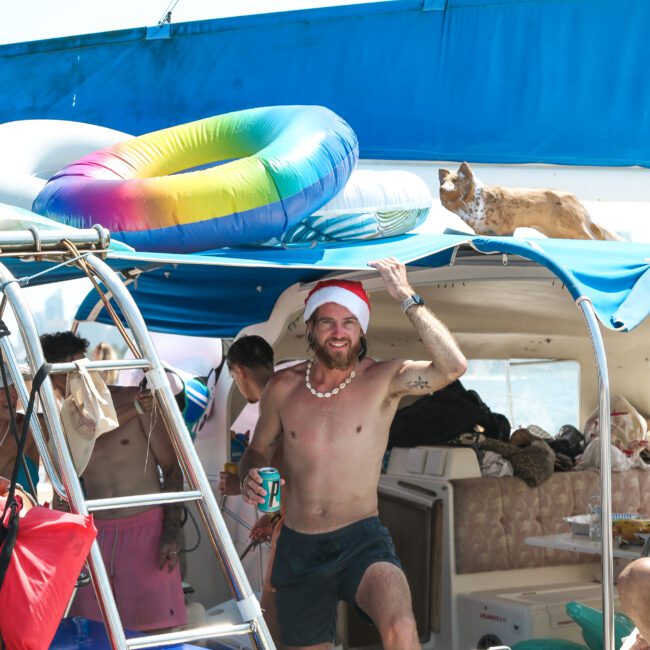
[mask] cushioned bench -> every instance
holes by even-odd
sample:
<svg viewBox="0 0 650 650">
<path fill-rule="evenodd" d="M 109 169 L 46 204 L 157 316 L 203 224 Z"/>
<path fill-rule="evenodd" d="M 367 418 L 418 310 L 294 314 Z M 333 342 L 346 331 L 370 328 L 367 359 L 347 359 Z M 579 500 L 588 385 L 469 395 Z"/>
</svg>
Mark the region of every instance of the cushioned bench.
<svg viewBox="0 0 650 650">
<path fill-rule="evenodd" d="M 567 532 L 571 530 L 562 517 L 586 513 L 588 500 L 598 490 L 599 474 L 595 471 L 557 473 L 539 487 L 530 488 L 520 479 L 511 477 L 497 478 L 469 478 L 452 480 L 454 491 L 454 523 L 456 570 L 458 574 L 593 562 L 594 558 L 587 555 L 528 546 L 524 542 L 525 537 Z M 612 498 L 613 512 L 650 513 L 650 471 L 631 470 L 612 473 Z"/>
</svg>

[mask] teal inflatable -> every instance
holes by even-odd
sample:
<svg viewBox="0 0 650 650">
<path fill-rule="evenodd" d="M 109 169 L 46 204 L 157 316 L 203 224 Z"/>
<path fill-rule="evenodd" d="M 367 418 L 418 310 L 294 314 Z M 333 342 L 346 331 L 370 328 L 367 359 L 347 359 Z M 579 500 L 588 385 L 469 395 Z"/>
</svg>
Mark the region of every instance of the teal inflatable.
<svg viewBox="0 0 650 650">
<path fill-rule="evenodd" d="M 602 611 L 577 602 L 569 602 L 566 606 L 566 611 L 577 624 L 581 627 L 584 640 L 590 650 L 603 650 L 603 636 Z M 622 644 L 622 639 L 630 635 L 634 629 L 634 624 L 625 615 L 616 613 L 615 616 L 615 647 L 619 649 Z"/>
<path fill-rule="evenodd" d="M 577 624 L 581 627 L 582 633 L 586 646 L 567 640 L 548 638 L 526 640 L 512 646 L 512 650 L 603 650 L 603 636 L 602 615 L 601 611 L 577 602 L 569 602 L 566 606 L 566 611 Z M 623 639 L 631 634 L 635 627 L 631 620 L 623 614 L 615 613 L 615 648 L 621 647 Z"/>
</svg>

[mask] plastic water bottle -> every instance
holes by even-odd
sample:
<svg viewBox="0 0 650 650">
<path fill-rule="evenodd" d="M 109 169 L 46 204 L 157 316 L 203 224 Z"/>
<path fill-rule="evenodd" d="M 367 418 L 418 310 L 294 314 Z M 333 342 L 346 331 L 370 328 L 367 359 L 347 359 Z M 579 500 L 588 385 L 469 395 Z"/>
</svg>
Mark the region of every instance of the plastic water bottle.
<svg viewBox="0 0 650 650">
<path fill-rule="evenodd" d="M 588 506 L 590 516 L 589 529 L 589 539 L 593 542 L 600 542 L 602 534 L 602 513 L 600 495 L 596 494 L 589 499 Z"/>
</svg>

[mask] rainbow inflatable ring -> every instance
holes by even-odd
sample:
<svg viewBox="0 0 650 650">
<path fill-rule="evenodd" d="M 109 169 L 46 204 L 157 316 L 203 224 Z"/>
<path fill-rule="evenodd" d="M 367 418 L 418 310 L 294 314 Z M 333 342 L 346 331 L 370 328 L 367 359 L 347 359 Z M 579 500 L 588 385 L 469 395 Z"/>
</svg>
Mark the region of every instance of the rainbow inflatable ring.
<svg viewBox="0 0 650 650">
<path fill-rule="evenodd" d="M 346 184 L 358 157 L 358 140 L 349 125 L 330 110 L 316 106 L 280 106 L 243 110 L 169 128 L 124 141 L 88 155 L 65 167 L 50 179 L 34 200 L 32 211 L 75 227 L 86 228 L 98 223 L 109 229 L 115 238 L 139 250 L 170 252 L 195 252 L 277 238 L 333 198 Z"/>
</svg>

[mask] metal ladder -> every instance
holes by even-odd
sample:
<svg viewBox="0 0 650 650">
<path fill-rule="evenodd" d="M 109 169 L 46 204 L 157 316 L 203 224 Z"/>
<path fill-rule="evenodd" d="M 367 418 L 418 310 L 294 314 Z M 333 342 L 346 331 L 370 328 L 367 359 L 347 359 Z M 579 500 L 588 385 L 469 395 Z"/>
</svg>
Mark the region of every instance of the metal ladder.
<svg viewBox="0 0 650 650">
<path fill-rule="evenodd" d="M 34 228 L 28 231 L 0 233 L 0 256 L 20 257 L 25 256 L 75 262 L 61 242 L 65 239 L 74 243 L 97 279 L 106 287 L 125 319 L 141 357 L 133 360 L 87 362 L 87 369 L 94 371 L 142 368 L 162 410 L 173 446 L 190 489 L 185 491 L 85 500 L 65 438 L 50 377 L 43 382 L 40 394 L 46 424 L 61 474 L 60 480 L 37 418 L 32 418 L 32 432 L 47 473 L 56 492 L 69 503 L 72 512 L 84 515 L 98 510 L 195 501 L 237 604 L 243 623 L 231 625 L 209 625 L 169 633 L 126 638 L 97 540 L 93 543 L 88 560 L 94 589 L 112 647 L 118 650 L 158 647 L 197 640 L 248 634 L 254 648 L 273 649 L 274 645 L 256 599 L 230 537 L 210 485 L 186 428 L 162 366 L 137 306 L 118 275 L 99 257 L 108 248 L 109 232 L 97 226 L 91 230 L 37 232 Z M 25 281 L 16 279 L 4 264 L 0 263 L 0 291 L 3 295 L 0 310 L 8 303 L 14 312 L 25 348 L 32 377 L 45 362 L 33 316 L 21 289 Z M 20 398 L 26 405 L 28 391 L 18 366 L 16 357 L 7 337 L 2 337 L 0 344 Z M 76 369 L 73 363 L 51 364 L 50 374 L 68 373 Z"/>
<path fill-rule="evenodd" d="M 244 558 L 252 551 L 257 553 L 257 565 L 258 577 L 261 588 L 264 580 L 263 547 L 271 548 L 270 542 L 250 542 L 239 556 L 240 561 L 243 563 Z M 252 526 L 230 509 L 227 504 L 227 496 L 223 495 L 219 504 L 220 510 L 223 514 L 227 514 L 234 522 L 248 531 L 252 531 Z"/>
</svg>

